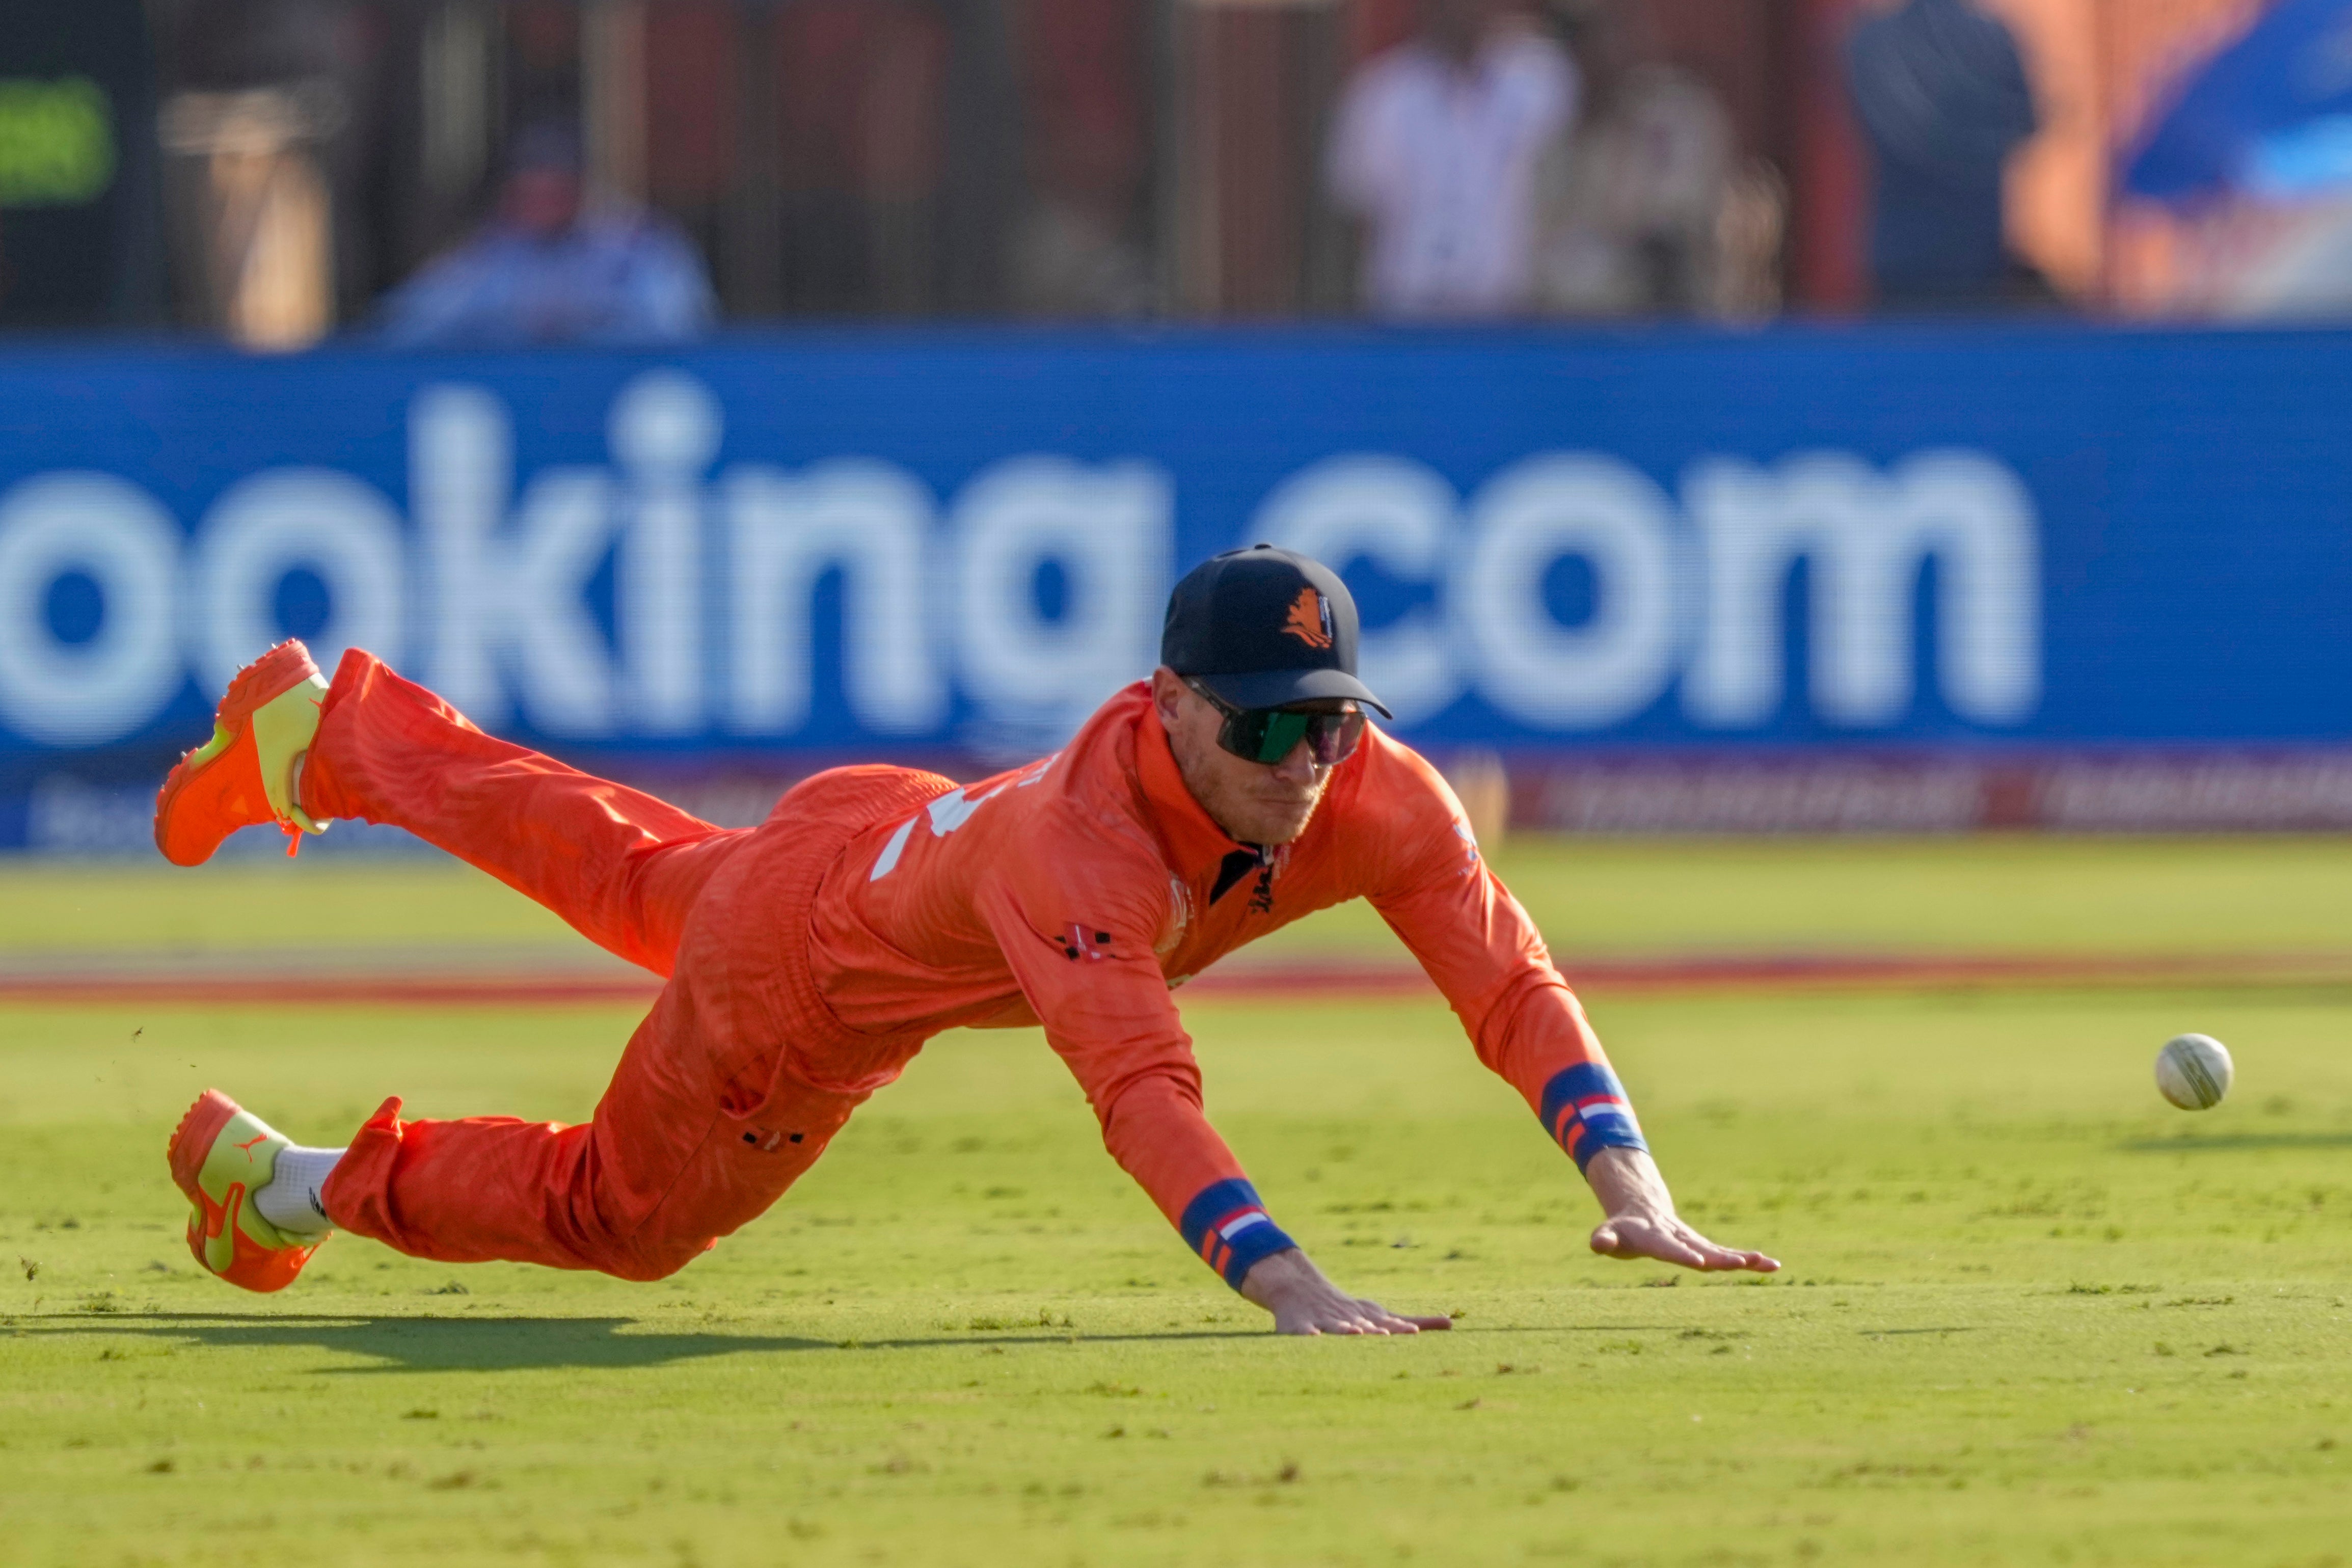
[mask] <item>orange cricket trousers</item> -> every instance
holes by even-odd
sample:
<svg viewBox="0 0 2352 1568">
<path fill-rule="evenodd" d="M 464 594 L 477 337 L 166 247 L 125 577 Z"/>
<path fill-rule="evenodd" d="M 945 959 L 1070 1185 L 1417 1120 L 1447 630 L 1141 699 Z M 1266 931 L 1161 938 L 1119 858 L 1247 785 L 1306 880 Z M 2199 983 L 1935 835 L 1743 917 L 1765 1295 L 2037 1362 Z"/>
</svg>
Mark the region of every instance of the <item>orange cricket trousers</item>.
<svg viewBox="0 0 2352 1568">
<path fill-rule="evenodd" d="M 938 775 L 884 766 L 838 769 L 796 786 L 760 828 L 724 831 L 659 801 L 484 734 L 436 696 L 354 648 L 337 669 L 300 781 L 302 806 L 313 815 L 397 825 L 536 900 L 604 948 L 667 978 L 657 1002 L 635 1032 L 591 1123 L 569 1126 L 503 1117 L 403 1121 L 392 1099 L 360 1131 L 321 1194 L 333 1224 L 414 1256 L 448 1261 L 519 1260 L 648 1280 L 667 1276 L 767 1209 L 814 1161 L 856 1105 L 901 1069 L 921 1039 L 852 1032 L 830 1013 L 810 975 L 806 933 L 824 874 L 856 835 L 954 786 Z"/>
</svg>

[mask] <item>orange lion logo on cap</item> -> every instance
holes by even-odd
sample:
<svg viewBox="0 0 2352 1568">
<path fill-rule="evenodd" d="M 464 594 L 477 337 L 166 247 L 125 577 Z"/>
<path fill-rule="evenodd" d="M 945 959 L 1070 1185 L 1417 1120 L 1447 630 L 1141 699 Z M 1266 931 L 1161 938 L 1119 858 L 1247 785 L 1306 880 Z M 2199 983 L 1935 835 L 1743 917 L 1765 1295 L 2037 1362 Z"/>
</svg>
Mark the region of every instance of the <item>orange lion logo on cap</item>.
<svg viewBox="0 0 2352 1568">
<path fill-rule="evenodd" d="M 1313 586 L 1303 587 L 1290 606 L 1283 632 L 1297 638 L 1311 648 L 1327 649 L 1333 646 L 1329 612 L 1321 596 Z"/>
</svg>

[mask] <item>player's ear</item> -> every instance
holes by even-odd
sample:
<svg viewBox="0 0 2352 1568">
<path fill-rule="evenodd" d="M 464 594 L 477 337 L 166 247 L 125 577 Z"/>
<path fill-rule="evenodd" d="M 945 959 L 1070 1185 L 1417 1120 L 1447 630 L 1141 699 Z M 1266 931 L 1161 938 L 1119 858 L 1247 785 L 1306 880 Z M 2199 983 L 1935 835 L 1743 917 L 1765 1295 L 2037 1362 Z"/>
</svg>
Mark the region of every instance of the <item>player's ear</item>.
<svg viewBox="0 0 2352 1568">
<path fill-rule="evenodd" d="M 1189 694 L 1181 678 L 1166 666 L 1156 668 L 1151 679 L 1152 696 L 1156 709 L 1164 727 L 1173 731 L 1180 721 L 1184 700 Z"/>
</svg>

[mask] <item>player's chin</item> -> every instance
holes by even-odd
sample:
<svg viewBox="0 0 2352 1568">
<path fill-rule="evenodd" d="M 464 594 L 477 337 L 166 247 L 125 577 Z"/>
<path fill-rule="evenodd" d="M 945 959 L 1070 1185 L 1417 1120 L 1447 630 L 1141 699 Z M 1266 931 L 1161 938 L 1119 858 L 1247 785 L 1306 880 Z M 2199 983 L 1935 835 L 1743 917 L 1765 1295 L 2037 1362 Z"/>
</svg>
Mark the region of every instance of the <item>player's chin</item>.
<svg viewBox="0 0 2352 1568">
<path fill-rule="evenodd" d="M 1261 802 L 1257 816 L 1256 830 L 1250 841 L 1268 845 L 1286 844 L 1294 841 L 1303 834 L 1315 811 L 1318 801 L 1313 797 L 1300 803 L 1280 802 Z"/>
</svg>

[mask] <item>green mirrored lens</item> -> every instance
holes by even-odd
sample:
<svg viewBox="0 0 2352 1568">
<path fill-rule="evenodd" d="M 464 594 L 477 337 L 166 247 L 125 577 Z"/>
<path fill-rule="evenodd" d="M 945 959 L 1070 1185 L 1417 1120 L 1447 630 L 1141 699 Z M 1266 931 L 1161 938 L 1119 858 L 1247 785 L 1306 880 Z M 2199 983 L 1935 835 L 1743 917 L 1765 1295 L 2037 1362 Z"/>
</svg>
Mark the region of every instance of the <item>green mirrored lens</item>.
<svg viewBox="0 0 2352 1568">
<path fill-rule="evenodd" d="M 1188 680 L 1188 685 L 1224 716 L 1218 736 L 1221 748 L 1238 757 L 1270 766 L 1284 762 L 1304 741 L 1318 766 L 1334 765 L 1354 753 L 1367 722 L 1362 712 L 1352 708 L 1339 713 L 1274 709 L 1241 710 L 1227 704 L 1198 680 Z"/>
<path fill-rule="evenodd" d="M 1244 721 L 1255 732 L 1248 753 L 1260 763 L 1270 764 L 1281 763 L 1305 739 L 1316 715 L 1275 710 L 1252 711 L 1244 716 Z"/>
</svg>

